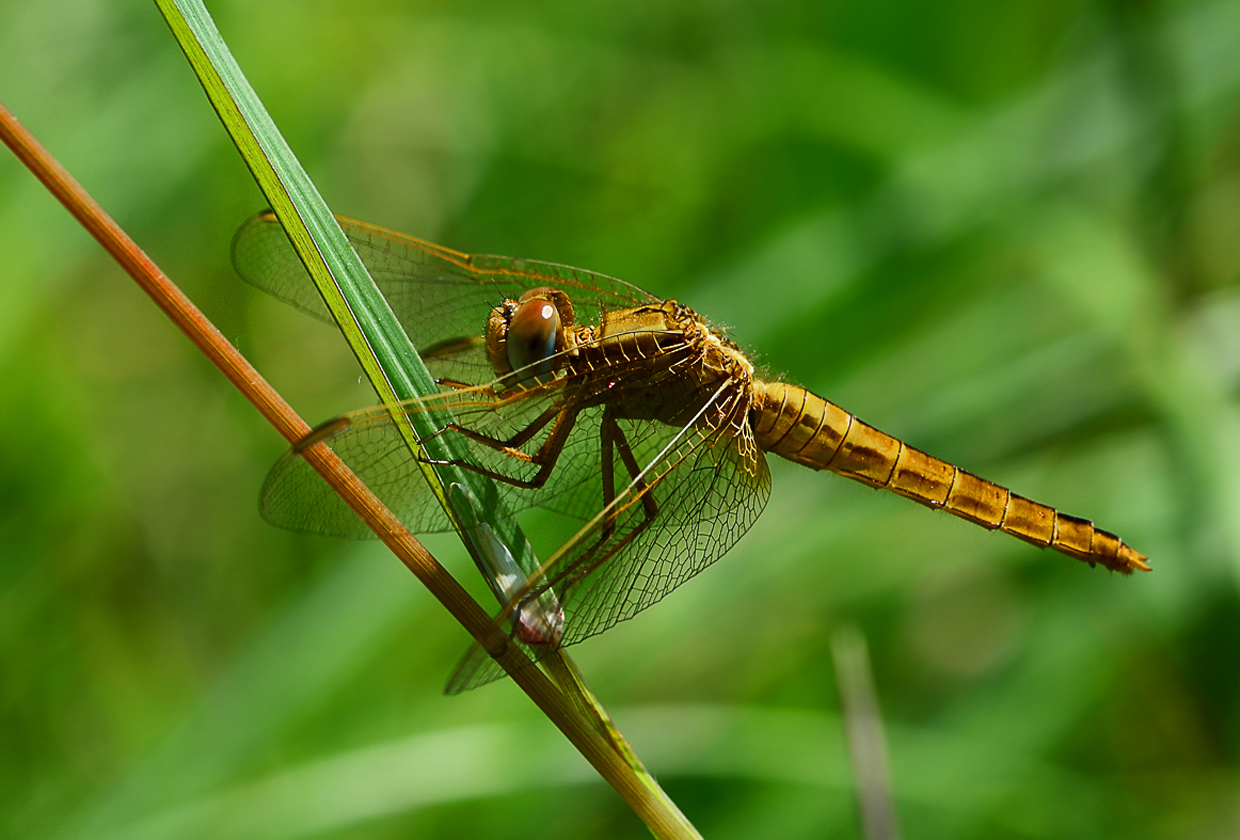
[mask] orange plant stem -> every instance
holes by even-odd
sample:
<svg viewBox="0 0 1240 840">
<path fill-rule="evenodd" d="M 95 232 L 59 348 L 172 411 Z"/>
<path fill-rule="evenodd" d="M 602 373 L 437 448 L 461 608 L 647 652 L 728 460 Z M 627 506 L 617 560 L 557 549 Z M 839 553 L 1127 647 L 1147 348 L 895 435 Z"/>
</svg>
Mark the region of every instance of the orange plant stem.
<svg viewBox="0 0 1240 840">
<path fill-rule="evenodd" d="M 41 144 L 0 103 L 0 138 L 46 187 L 139 284 L 150 297 L 291 444 L 310 433 L 309 426 L 110 217 Z M 302 454 L 461 624 L 477 638 L 488 630 L 491 618 L 386 507 L 325 444 L 315 444 Z M 633 771 L 588 724 L 538 668 L 530 666 L 519 649 L 511 645 L 500 659 L 515 681 L 659 837 L 687 837 L 683 815 L 673 811 L 634 775 Z"/>
</svg>

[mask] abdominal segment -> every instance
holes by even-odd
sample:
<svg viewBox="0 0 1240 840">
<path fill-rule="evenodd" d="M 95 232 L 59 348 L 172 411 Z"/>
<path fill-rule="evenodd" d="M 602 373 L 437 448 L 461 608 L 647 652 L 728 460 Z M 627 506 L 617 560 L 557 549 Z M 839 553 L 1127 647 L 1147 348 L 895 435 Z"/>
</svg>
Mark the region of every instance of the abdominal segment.
<svg viewBox="0 0 1240 840">
<path fill-rule="evenodd" d="M 755 382 L 759 408 L 754 411 L 754 431 L 761 448 L 815 469 L 827 469 L 875 487 L 890 490 L 932 508 L 941 509 L 989 529 L 997 529 L 1040 547 L 1048 547 L 1093 565 L 1098 563 L 1122 573 L 1149 569 L 1146 559 L 1113 534 L 1095 527 L 1090 521 L 1061 513 L 1053 508 L 1018 495 L 1004 487 L 978 477 L 912 447 L 860 421 L 846 411 L 803 388 L 785 383 Z"/>
</svg>

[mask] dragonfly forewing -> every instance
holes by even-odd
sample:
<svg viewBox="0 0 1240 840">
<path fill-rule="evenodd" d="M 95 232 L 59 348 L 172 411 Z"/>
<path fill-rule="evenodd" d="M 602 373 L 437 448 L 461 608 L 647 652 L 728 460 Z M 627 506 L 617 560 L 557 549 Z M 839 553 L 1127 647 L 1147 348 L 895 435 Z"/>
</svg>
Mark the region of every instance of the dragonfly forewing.
<svg viewBox="0 0 1240 840">
<path fill-rule="evenodd" d="M 365 223 L 340 217 L 336 218 L 408 336 L 434 375 L 479 384 L 490 381 L 495 375 L 480 339 L 490 311 L 507 299 L 516 298 L 534 286 L 554 286 L 570 294 L 579 321 L 598 321 L 602 313 L 659 301 L 638 287 L 605 275 L 552 263 L 485 255 L 469 255 Z M 234 235 L 231 258 L 239 275 L 247 282 L 321 320 L 332 323 L 332 317 L 275 216 L 268 210 L 249 219 Z M 436 348 L 447 348 L 456 352 L 435 353 Z"/>
<path fill-rule="evenodd" d="M 297 532 L 352 538 L 373 538 L 373 534 L 300 455 L 309 443 L 326 443 L 413 533 L 448 531 L 450 524 L 389 409 L 379 406 L 344 415 L 320 426 L 300 444 L 283 455 L 270 472 L 261 491 L 260 512 L 272 525 Z M 579 426 L 559 452 L 556 480 L 536 489 L 521 486 L 537 473 L 537 466 L 508 452 L 484 445 L 447 427 L 438 434 L 455 436 L 468 453 L 468 466 L 501 479 L 498 487 L 512 513 L 540 505 L 585 520 L 598 497 L 597 440 L 590 437 L 602 408 L 583 411 Z M 561 383 L 554 383 L 515 401 L 489 387 L 444 392 L 397 408 L 407 413 L 430 411 L 447 412 L 465 429 L 501 440 L 514 434 L 561 400 Z M 521 450 L 534 450 L 542 439 L 535 436 Z"/>
</svg>

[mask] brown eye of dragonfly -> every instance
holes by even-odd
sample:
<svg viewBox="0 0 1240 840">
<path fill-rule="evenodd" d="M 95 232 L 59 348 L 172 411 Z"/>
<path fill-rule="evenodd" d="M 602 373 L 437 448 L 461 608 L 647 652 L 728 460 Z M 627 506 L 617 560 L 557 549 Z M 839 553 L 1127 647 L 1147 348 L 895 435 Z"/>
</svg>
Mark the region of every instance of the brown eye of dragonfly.
<svg viewBox="0 0 1240 840">
<path fill-rule="evenodd" d="M 522 381 L 546 382 L 550 380 L 553 369 L 552 361 L 560 328 L 560 317 L 556 306 L 545 297 L 526 294 L 518 304 L 510 320 L 506 339 L 508 359 L 513 369 L 521 372 Z"/>
</svg>

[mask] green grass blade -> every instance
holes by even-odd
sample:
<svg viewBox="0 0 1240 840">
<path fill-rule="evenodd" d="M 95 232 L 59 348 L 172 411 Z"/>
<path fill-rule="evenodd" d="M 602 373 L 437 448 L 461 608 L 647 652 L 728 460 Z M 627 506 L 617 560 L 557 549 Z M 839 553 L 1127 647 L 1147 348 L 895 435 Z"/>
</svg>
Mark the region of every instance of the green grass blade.
<svg viewBox="0 0 1240 840">
<path fill-rule="evenodd" d="M 382 402 L 391 406 L 437 392 L 436 386 L 398 322 L 349 244 L 332 214 L 274 124 L 228 50 L 201 3 L 157 1 L 216 110 L 310 274 Z M 482 508 L 478 515 L 492 522 L 498 536 L 508 547 L 528 574 L 539 566 L 528 543 L 491 483 L 473 473 L 442 467 L 437 470 L 424 462 L 423 472 L 460 533 L 460 520 L 443 488 L 454 480 L 467 486 Z M 415 458 L 423 453 L 419 440 L 429 438 L 445 421 L 429 411 L 412 416 L 393 412 Z M 427 457 L 437 461 L 450 461 L 463 455 L 452 448 L 450 436 L 440 436 L 428 445 Z"/>
<path fill-rule="evenodd" d="M 468 538 L 465 524 L 485 521 L 528 576 L 538 568 L 538 561 L 513 516 L 504 509 L 494 483 L 472 472 L 426 462 L 458 459 L 464 454 L 453 450 L 451 436 L 433 434 L 447 421 L 430 412 L 402 413 L 398 405 L 438 391 L 411 343 L 329 210 L 248 83 L 206 11 L 197 0 L 155 0 L 209 98 L 271 206 L 382 401 L 390 407 L 409 447 L 468 550 L 476 556 L 484 542 Z M 604 716 L 584 715 L 596 733 L 601 734 L 632 773 L 628 778 L 608 778 L 652 829 L 661 837 L 694 837 L 698 834 L 662 791 Z M 571 681 L 560 688 L 574 696 L 577 708 L 601 708 L 580 683 Z M 459 483 L 468 491 L 458 494 L 480 509 L 457 512 L 445 488 L 452 483 Z M 486 557 L 474 556 L 480 570 L 491 566 Z M 430 438 L 424 454 L 419 440 Z"/>
</svg>

